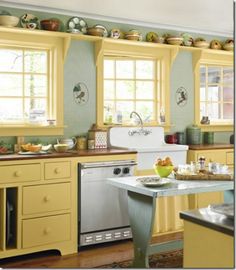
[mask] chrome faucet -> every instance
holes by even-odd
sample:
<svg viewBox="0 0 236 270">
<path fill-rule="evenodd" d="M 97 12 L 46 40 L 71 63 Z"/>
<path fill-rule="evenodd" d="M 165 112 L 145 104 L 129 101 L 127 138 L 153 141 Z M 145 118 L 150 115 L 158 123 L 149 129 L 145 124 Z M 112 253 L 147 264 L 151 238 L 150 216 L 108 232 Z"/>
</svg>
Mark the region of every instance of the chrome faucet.
<svg viewBox="0 0 236 270">
<path fill-rule="evenodd" d="M 141 117 L 136 111 L 132 111 L 130 115 L 130 118 L 132 118 L 134 114 L 135 115 L 138 117 L 140 126 L 141 126 L 142 129 L 143 127 L 143 121 Z"/>
<path fill-rule="evenodd" d="M 128 136 L 140 135 L 148 136 L 146 135 L 148 135 L 153 131 L 149 130 L 143 128 L 143 121 L 141 117 L 136 111 L 132 111 L 130 115 L 130 119 L 131 117 L 132 119 L 133 115 L 137 116 L 139 120 L 139 124 L 141 128 L 138 130 L 129 130 L 128 134 L 130 135 Z"/>
</svg>

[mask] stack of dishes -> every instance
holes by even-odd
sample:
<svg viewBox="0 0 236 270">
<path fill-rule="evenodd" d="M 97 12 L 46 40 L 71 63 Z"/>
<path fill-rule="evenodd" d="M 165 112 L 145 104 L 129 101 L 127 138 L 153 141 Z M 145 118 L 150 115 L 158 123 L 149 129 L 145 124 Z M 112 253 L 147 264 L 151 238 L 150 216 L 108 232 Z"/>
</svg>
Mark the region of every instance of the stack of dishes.
<svg viewBox="0 0 236 270">
<path fill-rule="evenodd" d="M 166 39 L 168 44 L 175 45 L 181 45 L 182 44 L 184 39 L 182 38 L 184 37 L 180 37 L 174 36 L 173 37 L 169 37 Z"/>
</svg>

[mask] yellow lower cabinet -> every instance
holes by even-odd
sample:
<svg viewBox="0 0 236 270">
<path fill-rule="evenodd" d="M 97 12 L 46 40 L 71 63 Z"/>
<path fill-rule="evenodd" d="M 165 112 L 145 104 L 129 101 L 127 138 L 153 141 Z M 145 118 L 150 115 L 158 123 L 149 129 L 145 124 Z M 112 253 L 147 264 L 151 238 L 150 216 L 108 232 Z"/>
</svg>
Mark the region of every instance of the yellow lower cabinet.
<svg viewBox="0 0 236 270">
<path fill-rule="evenodd" d="M 58 242 L 67 241 L 71 239 L 71 229 L 70 231 L 71 225 L 70 214 L 59 215 L 39 218 L 24 220 L 22 222 L 22 247 L 27 248 L 34 247 L 42 245 L 50 244 Z"/>
<path fill-rule="evenodd" d="M 71 205 L 71 183 L 59 183 L 57 184 L 39 185 L 33 186 L 29 186 L 23 187 L 23 215 L 33 214 L 44 213 L 55 211 L 70 209 Z"/>
<path fill-rule="evenodd" d="M 184 220 L 184 251 L 183 264 L 184 268 L 204 268 L 202 269 L 211 268 L 215 269 L 222 268 L 234 268 L 234 237 L 194 223 Z"/>
</svg>

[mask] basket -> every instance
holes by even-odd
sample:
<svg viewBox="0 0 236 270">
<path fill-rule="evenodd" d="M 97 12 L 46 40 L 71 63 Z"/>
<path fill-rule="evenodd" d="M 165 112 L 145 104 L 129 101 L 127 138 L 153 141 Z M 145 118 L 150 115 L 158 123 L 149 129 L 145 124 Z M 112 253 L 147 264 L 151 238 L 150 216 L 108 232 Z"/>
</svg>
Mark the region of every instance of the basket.
<svg viewBox="0 0 236 270">
<path fill-rule="evenodd" d="M 91 129 L 93 130 L 89 130 L 88 135 L 88 140 L 94 140 L 94 145 L 95 149 L 103 149 L 107 148 L 107 132 L 106 130 L 98 129 Z"/>
<path fill-rule="evenodd" d="M 217 181 L 215 180 L 222 181 L 226 181 L 231 180 L 233 179 L 233 175 L 229 174 L 212 174 L 207 172 L 205 173 L 200 173 L 192 175 L 185 175 L 176 173 L 175 175 L 175 179 L 178 180 L 201 180 L 212 180 Z"/>
</svg>

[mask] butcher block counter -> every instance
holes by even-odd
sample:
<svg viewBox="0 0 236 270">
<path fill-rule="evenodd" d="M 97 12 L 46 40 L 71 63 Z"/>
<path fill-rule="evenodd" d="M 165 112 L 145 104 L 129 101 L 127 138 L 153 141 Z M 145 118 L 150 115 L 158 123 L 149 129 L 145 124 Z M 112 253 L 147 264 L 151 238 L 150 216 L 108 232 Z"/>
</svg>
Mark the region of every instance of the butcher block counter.
<svg viewBox="0 0 236 270">
<path fill-rule="evenodd" d="M 58 153 L 54 152 L 46 154 L 28 155 L 15 154 L 3 155 L 0 156 L 0 259 L 15 256 L 46 250 L 58 250 L 63 255 L 76 253 L 78 248 L 78 231 L 77 227 L 78 223 L 78 163 L 123 160 L 136 160 L 136 151 L 109 149 L 99 149 L 97 150 L 71 151 L 64 153 Z"/>
</svg>

